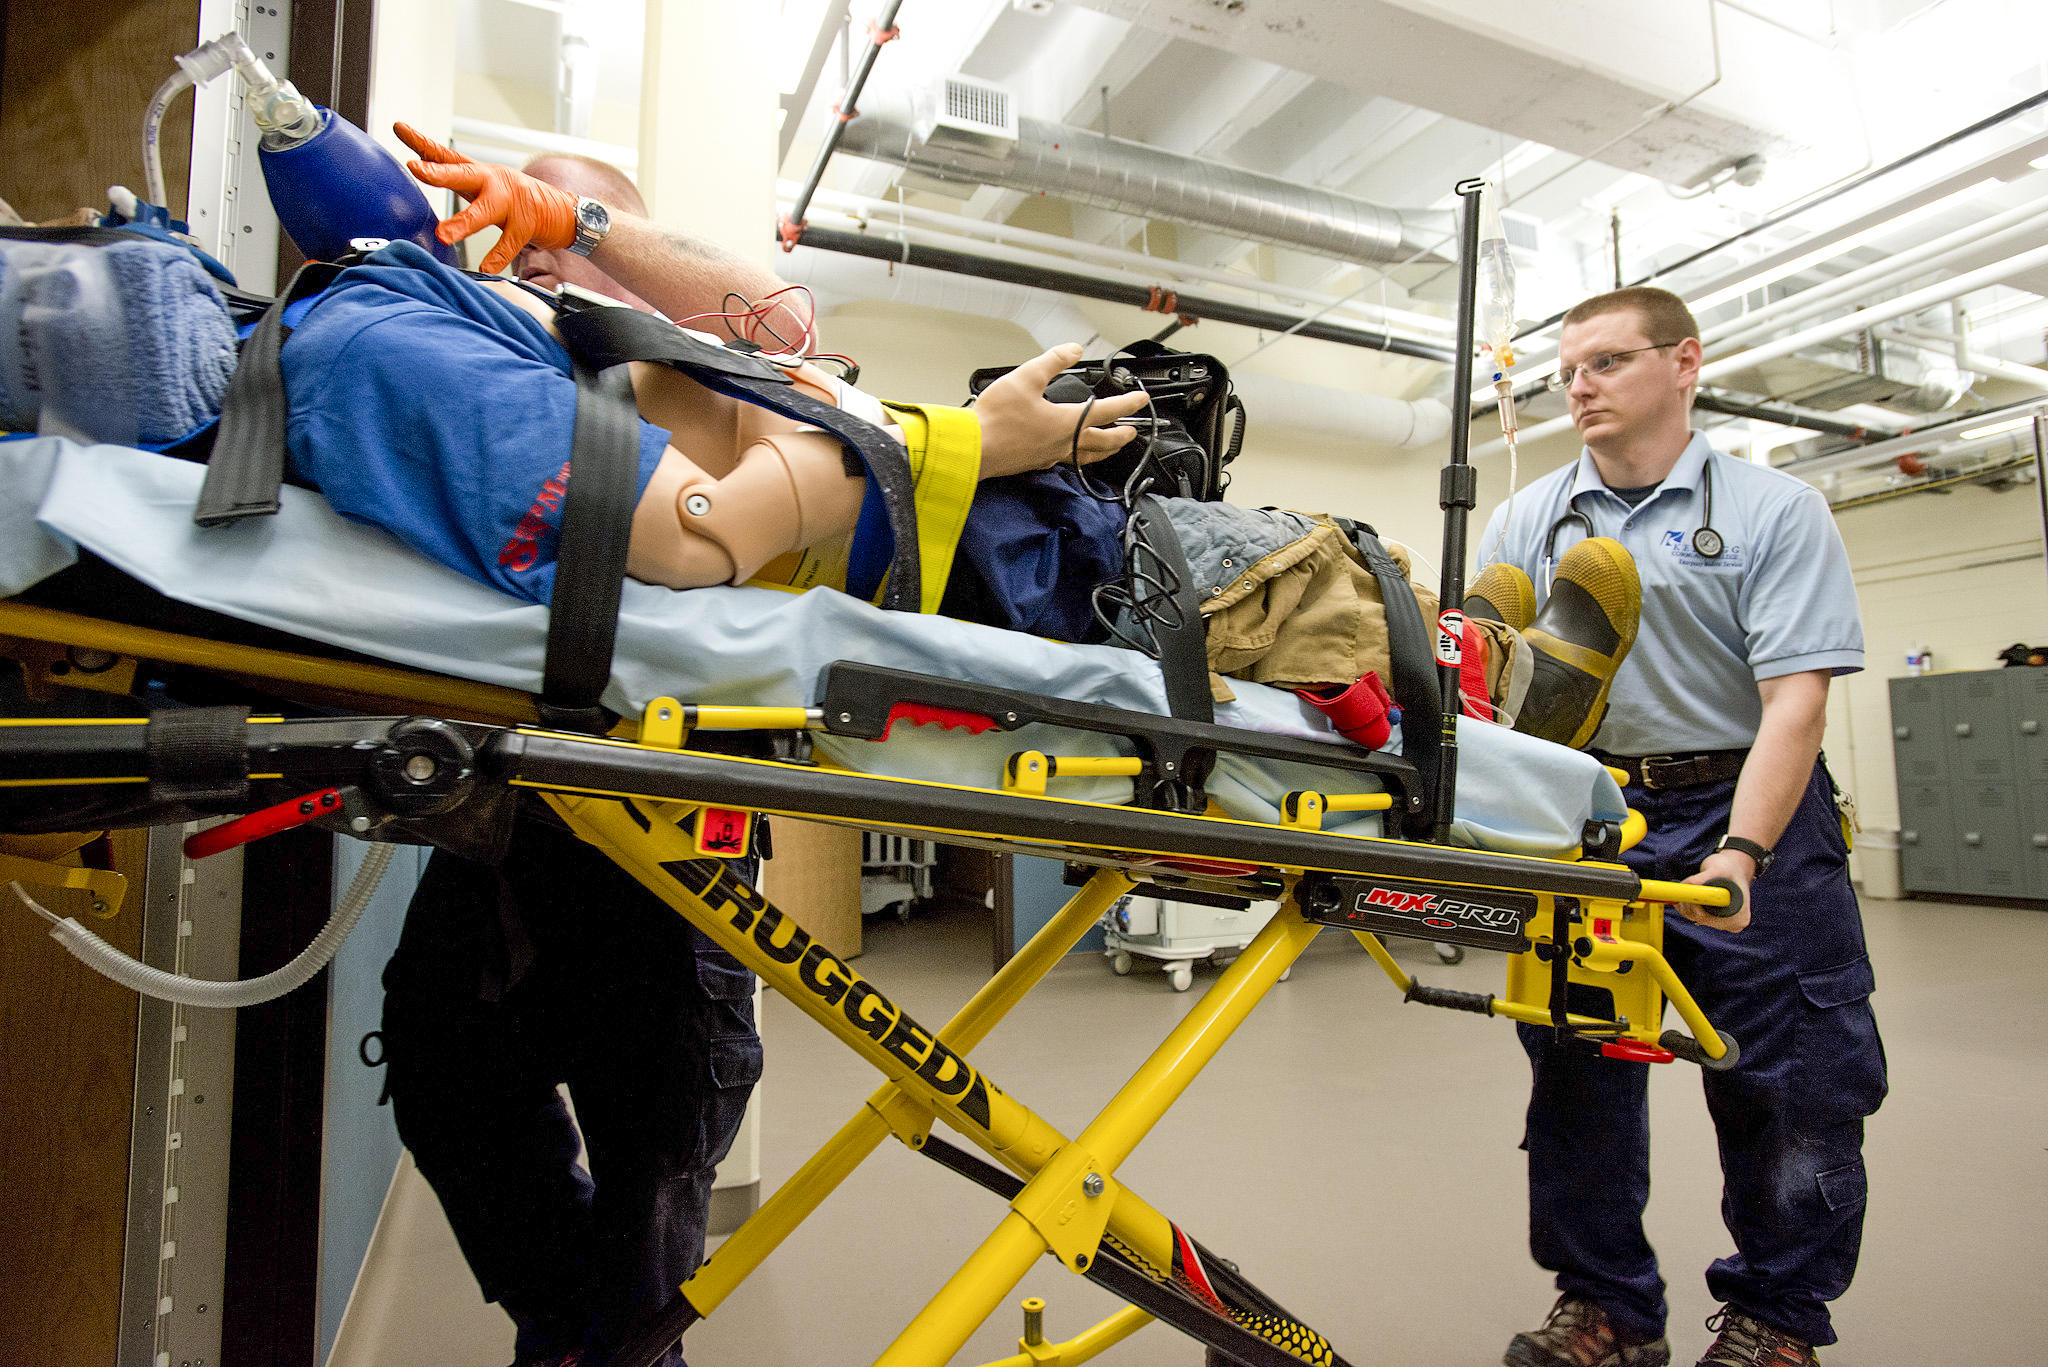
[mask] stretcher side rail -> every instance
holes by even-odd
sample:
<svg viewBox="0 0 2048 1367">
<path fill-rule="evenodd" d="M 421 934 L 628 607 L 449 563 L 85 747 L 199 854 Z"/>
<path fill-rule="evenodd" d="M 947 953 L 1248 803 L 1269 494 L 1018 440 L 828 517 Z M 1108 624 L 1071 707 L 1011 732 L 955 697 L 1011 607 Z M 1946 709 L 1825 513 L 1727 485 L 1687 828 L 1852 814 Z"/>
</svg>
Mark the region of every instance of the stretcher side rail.
<svg viewBox="0 0 2048 1367">
<path fill-rule="evenodd" d="M 1137 747 L 1146 766 L 1145 781 L 1137 785 L 1139 806 L 1199 812 L 1205 806 L 1203 786 L 1219 752 L 1302 763 L 1346 772 L 1371 774 L 1399 791 L 1398 811 L 1418 814 L 1424 807 L 1424 787 L 1417 767 L 1401 757 L 1201 722 L 1153 715 L 849 661 L 837 661 L 822 671 L 818 693 L 826 731 L 869 741 L 883 739 L 904 707 L 932 707 L 978 719 L 1003 732 L 1038 723 L 1124 737 Z"/>
<path fill-rule="evenodd" d="M 1261 868 L 1309 870 L 1525 889 L 1532 892 L 1631 901 L 1640 893 L 1639 879 L 1625 868 L 1556 861 L 1058 798 L 1014 795 L 921 780 L 872 776 L 800 763 L 678 750 L 573 734 L 416 718 L 251 718 L 243 738 L 252 793 L 240 809 L 259 807 L 316 788 L 358 785 L 399 815 L 432 816 L 457 804 L 449 793 L 451 745 L 469 753 L 474 774 L 463 779 L 543 791 L 693 803 L 858 826 L 973 838 L 995 837 L 1038 848 L 1028 851 L 1097 865 L 1147 869 L 1158 857 L 1205 861 L 1251 873 Z M 148 784 L 152 778 L 147 718 L 51 720 L 0 719 L 10 785 Z M 435 764 L 427 781 L 409 779 L 406 767 L 424 755 Z"/>
</svg>

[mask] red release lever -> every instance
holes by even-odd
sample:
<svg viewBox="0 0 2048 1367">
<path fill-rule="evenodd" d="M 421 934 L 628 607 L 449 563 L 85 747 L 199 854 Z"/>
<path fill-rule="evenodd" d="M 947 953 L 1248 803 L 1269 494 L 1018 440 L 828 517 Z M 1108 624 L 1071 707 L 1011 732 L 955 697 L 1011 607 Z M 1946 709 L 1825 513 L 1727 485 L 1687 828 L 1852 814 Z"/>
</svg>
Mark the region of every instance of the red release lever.
<svg viewBox="0 0 2048 1367">
<path fill-rule="evenodd" d="M 882 737 L 886 741 L 895 722 L 903 720 L 919 726 L 935 724 L 947 729 L 964 726 L 972 734 L 980 734 L 995 728 L 996 722 L 990 717 L 957 709 L 912 702 L 900 702 L 892 706 Z"/>
<path fill-rule="evenodd" d="M 339 788 L 326 788 L 243 816 L 189 837 L 182 847 L 187 858 L 201 859 L 234 847 L 305 824 L 319 817 L 341 810 L 342 800 Z"/>
<path fill-rule="evenodd" d="M 1599 1049 L 1603 1056 L 1629 1061 L 1652 1063 L 1669 1063 L 1674 1061 L 1676 1056 L 1661 1047 L 1628 1040 L 1604 1042 Z"/>
</svg>

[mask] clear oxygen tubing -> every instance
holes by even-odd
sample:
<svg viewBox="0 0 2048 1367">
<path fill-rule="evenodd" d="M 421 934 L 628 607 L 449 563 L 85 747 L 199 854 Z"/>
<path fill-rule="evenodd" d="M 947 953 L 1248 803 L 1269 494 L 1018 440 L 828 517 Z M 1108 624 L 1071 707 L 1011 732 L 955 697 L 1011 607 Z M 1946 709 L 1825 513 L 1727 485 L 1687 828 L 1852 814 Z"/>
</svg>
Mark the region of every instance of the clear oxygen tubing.
<svg viewBox="0 0 2048 1367">
<path fill-rule="evenodd" d="M 143 130 L 146 194 L 150 203 L 168 208 L 160 148 L 161 122 L 171 101 L 186 88 L 204 85 L 231 69 L 239 71 L 247 85 L 246 103 L 267 141 L 277 137 L 284 146 L 311 137 L 322 125 L 316 106 L 299 94 L 289 81 L 279 81 L 261 59 L 257 58 L 238 32 L 231 31 L 175 58 L 178 68 L 155 92 L 146 111 Z"/>
<path fill-rule="evenodd" d="M 1488 184 L 1482 196 L 1480 242 L 1478 252 L 1478 303 L 1480 331 L 1488 346 L 1493 364 L 1492 382 L 1496 394 L 1503 437 L 1510 459 L 1510 481 L 1506 512 L 1502 517 L 1501 532 L 1489 554 L 1497 555 L 1503 542 L 1518 481 L 1517 421 L 1511 373 L 1516 361 L 1512 345 L 1515 328 L 1515 270 L 1499 207 L 1499 188 Z"/>
<path fill-rule="evenodd" d="M 331 961 L 368 906 L 391 861 L 395 847 L 388 843 L 372 843 L 359 869 L 325 927 L 292 961 L 272 972 L 247 980 L 215 981 L 166 972 L 141 963 L 118 950 L 71 918 L 59 918 L 32 899 L 17 881 L 9 885 L 24 904 L 51 923 L 51 936 L 77 959 L 96 972 L 143 995 L 189 1006 L 237 1008 L 274 1000 L 305 984 Z"/>
</svg>

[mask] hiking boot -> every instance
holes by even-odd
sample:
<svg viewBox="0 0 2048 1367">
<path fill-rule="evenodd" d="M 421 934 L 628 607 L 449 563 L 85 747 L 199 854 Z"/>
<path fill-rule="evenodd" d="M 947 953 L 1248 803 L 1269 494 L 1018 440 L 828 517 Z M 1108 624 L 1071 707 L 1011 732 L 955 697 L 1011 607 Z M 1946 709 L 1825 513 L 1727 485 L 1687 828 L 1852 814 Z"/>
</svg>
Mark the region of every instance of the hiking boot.
<svg viewBox="0 0 2048 1367">
<path fill-rule="evenodd" d="M 1540 1330 L 1515 1335 L 1503 1358 L 1504 1367 L 1666 1367 L 1671 1359 L 1665 1338 L 1638 1345 L 1624 1345 L 1616 1337 L 1604 1311 L 1593 1301 L 1568 1294 L 1561 1295 Z"/>
<path fill-rule="evenodd" d="M 1486 618 L 1502 622 L 1519 632 L 1527 628 L 1536 615 L 1535 595 L 1530 577 L 1517 566 L 1504 562 L 1495 562 L 1482 570 L 1465 592 L 1462 609 L 1468 617 Z"/>
<path fill-rule="evenodd" d="M 1818 1367 L 1818 1357 L 1808 1344 L 1725 1305 L 1705 1321 L 1705 1328 L 1717 1334 L 1716 1340 L 1699 1362 L 1698 1367 Z"/>
<path fill-rule="evenodd" d="M 1641 584 L 1634 562 L 1625 548 L 1610 538 L 1590 538 L 1573 545 L 1559 562 L 1545 607 L 1521 634 L 1534 653 L 1534 672 L 1514 729 L 1578 749 L 1590 744 L 1603 719 L 1611 684 L 1636 637 L 1641 613 Z"/>
</svg>

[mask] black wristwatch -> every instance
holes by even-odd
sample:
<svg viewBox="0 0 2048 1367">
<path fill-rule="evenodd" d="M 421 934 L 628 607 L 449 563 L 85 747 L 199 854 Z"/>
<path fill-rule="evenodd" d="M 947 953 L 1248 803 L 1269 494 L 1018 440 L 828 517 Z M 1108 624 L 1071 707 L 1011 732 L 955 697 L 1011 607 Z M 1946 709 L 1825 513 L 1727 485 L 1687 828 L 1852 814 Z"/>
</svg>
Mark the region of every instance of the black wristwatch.
<svg viewBox="0 0 2048 1367">
<path fill-rule="evenodd" d="M 1723 836 L 1715 847 L 1715 853 L 1731 850 L 1749 855 L 1755 863 L 1756 875 L 1760 877 L 1767 872 L 1775 858 L 1774 851 L 1746 838 L 1729 834 Z"/>
</svg>

